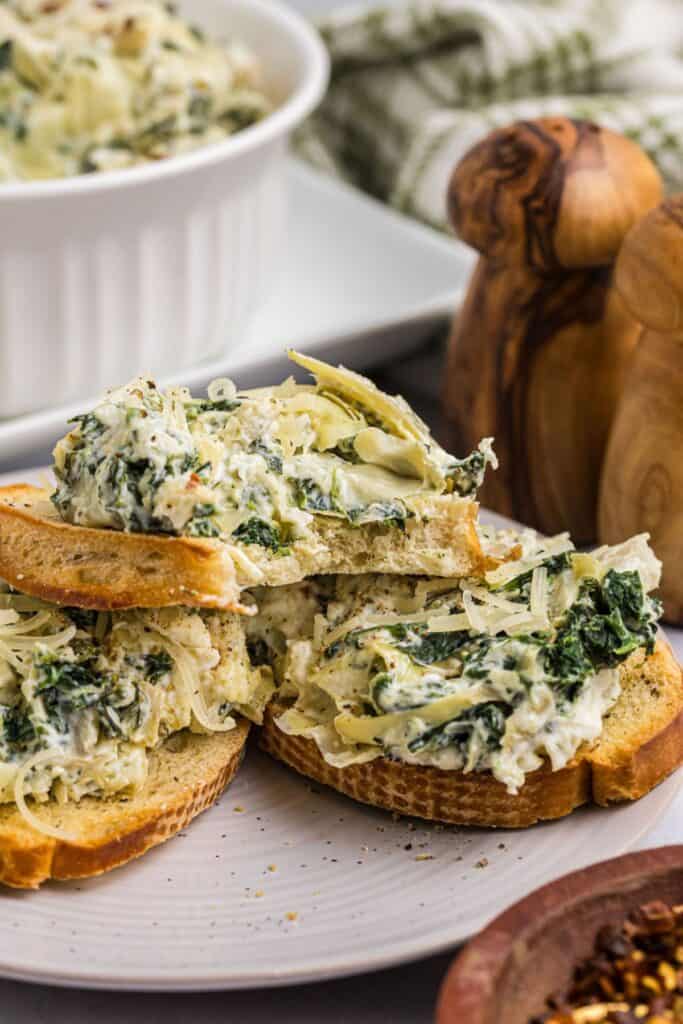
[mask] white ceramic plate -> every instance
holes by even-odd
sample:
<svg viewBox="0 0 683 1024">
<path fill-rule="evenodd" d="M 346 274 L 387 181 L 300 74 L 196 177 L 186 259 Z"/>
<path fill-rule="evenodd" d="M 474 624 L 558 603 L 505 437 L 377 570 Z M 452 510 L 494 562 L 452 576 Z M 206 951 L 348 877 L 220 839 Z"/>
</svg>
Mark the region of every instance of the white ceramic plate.
<svg viewBox="0 0 683 1024">
<path fill-rule="evenodd" d="M 587 807 L 560 821 L 517 832 L 445 828 L 393 817 L 316 786 L 261 754 L 252 743 L 238 777 L 219 802 L 180 835 L 141 859 L 99 879 L 47 886 L 35 893 L 0 892 L 0 976 L 58 985 L 141 990 L 200 990 L 274 986 L 358 973 L 425 956 L 465 939 L 508 905 L 553 877 L 633 848 L 665 812 L 679 785 L 675 776 L 638 803 L 608 810 Z"/>
<path fill-rule="evenodd" d="M 141 859 L 97 880 L 49 885 L 36 893 L 0 893 L 0 976 L 52 984 L 123 989 L 178 990 L 261 987 L 342 976 L 414 959 L 450 946 L 473 933 L 506 906 L 553 877 L 631 848 L 665 811 L 678 785 L 673 778 L 637 804 L 609 810 L 585 809 L 561 821 L 520 832 L 445 829 L 400 819 L 359 805 L 330 791 L 317 789 L 252 748 L 239 775 L 219 803 L 180 835 Z"/>
<path fill-rule="evenodd" d="M 271 300 L 257 317 L 244 343 L 227 357 L 160 379 L 162 384 L 182 383 L 199 390 L 214 376 L 232 375 L 243 388 L 274 382 L 292 371 L 284 352 L 290 345 L 332 361 L 346 361 L 358 370 L 399 356 L 422 342 L 457 306 L 475 258 L 465 246 L 390 210 L 357 191 L 325 177 L 292 159 L 289 166 L 290 209 L 287 259 Z M 94 404 L 97 394 L 75 402 L 38 413 L 0 421 L 0 465 L 3 469 L 45 463 L 55 440 L 64 433 L 65 420 Z"/>
</svg>

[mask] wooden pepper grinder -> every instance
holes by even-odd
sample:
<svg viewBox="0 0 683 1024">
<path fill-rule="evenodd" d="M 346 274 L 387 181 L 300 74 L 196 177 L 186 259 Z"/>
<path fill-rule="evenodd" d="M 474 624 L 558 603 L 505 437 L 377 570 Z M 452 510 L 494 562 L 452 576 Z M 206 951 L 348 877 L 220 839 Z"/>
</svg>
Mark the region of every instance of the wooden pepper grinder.
<svg viewBox="0 0 683 1024">
<path fill-rule="evenodd" d="M 450 338 L 445 393 L 446 413 L 455 428 L 451 446 L 468 451 L 484 436 L 494 436 L 500 470 L 488 474 L 480 497 L 487 506 L 551 534 L 568 528 L 578 543 L 593 541 L 597 534 L 597 496 L 600 470 L 610 424 L 622 389 L 624 373 L 640 330 L 612 285 L 612 264 L 629 227 L 661 200 L 661 180 L 655 167 L 635 143 L 592 123 L 556 117 L 514 124 L 491 134 L 462 157 L 449 185 L 449 215 L 459 236 L 481 253 L 462 311 L 456 317 Z"/>
<path fill-rule="evenodd" d="M 599 525 L 600 539 L 613 544 L 639 532 L 649 532 L 654 550 L 663 562 L 661 595 L 667 621 L 683 625 L 683 193 L 662 203 L 628 233 L 616 263 L 616 286 L 631 312 L 645 327 L 633 357 L 609 440 L 600 488 Z"/>
</svg>

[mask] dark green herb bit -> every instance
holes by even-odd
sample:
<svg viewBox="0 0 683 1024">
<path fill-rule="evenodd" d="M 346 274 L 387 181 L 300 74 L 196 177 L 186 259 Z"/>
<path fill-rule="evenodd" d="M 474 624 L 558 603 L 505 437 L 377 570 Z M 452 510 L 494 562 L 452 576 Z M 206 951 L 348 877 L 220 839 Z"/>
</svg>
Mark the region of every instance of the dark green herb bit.
<svg viewBox="0 0 683 1024">
<path fill-rule="evenodd" d="M 534 570 L 532 569 L 510 580 L 500 588 L 493 588 L 508 592 L 513 599 L 518 598 L 528 604 L 530 597 L 530 586 Z M 552 579 L 571 566 L 570 551 L 555 556 L 551 556 L 541 564 L 547 570 L 548 578 Z"/>
<path fill-rule="evenodd" d="M 251 666 L 257 667 L 270 664 L 270 651 L 267 643 L 261 638 L 252 637 L 247 639 L 247 651 Z"/>
<path fill-rule="evenodd" d="M 66 422 L 70 423 L 77 424 L 83 439 L 92 439 L 101 435 L 106 430 L 105 425 L 101 422 L 97 416 L 92 413 L 78 415 L 73 417 Z"/>
<path fill-rule="evenodd" d="M 2 709 L 2 744 L 7 752 L 7 757 L 20 750 L 24 750 L 36 740 L 36 733 L 34 725 L 30 716 L 20 705 L 4 709 Z"/>
<path fill-rule="evenodd" d="M 466 497 L 476 493 L 483 481 L 487 465 L 491 460 L 490 453 L 478 448 L 463 459 L 454 459 L 446 475 L 453 491 L 461 496 Z"/>
<path fill-rule="evenodd" d="M 299 508 L 314 512 L 339 512 L 340 510 L 332 496 L 324 493 L 318 484 L 311 479 L 306 478 L 294 481 L 294 494 L 296 503 Z"/>
<path fill-rule="evenodd" d="M 48 656 L 36 655 L 35 660 L 38 680 L 35 691 L 42 699 L 49 720 L 60 733 L 67 733 L 67 716 L 75 711 L 94 706 L 101 702 L 106 688 L 106 678 L 89 663 L 84 663 L 64 661 Z"/>
<path fill-rule="evenodd" d="M 0 43 L 0 72 L 11 67 L 12 59 L 13 41 L 9 39 Z"/>
<path fill-rule="evenodd" d="M 261 455 L 265 461 L 270 471 L 281 476 L 283 469 L 283 461 L 281 455 L 274 451 L 259 440 L 252 442 L 249 448 L 249 452 Z"/>
<path fill-rule="evenodd" d="M 172 671 L 174 663 L 170 654 L 164 649 L 147 653 L 143 656 L 144 672 L 148 680 L 153 683 L 157 682 L 163 677 Z"/>
<path fill-rule="evenodd" d="M 0 126 L 6 128 L 13 137 L 15 141 L 25 141 L 28 135 L 28 127 L 22 116 L 16 112 L 11 110 L 0 112 Z"/>
<path fill-rule="evenodd" d="M 194 90 L 191 95 L 188 104 L 188 114 L 191 119 L 202 122 L 199 127 L 203 130 L 207 127 L 207 123 L 212 114 L 213 102 L 213 98 L 209 93 L 198 90 Z"/>
<path fill-rule="evenodd" d="M 67 607 L 63 609 L 65 613 L 80 630 L 91 630 L 95 627 L 99 613 L 96 611 L 72 607 Z"/>
<path fill-rule="evenodd" d="M 355 436 L 344 438 L 337 442 L 336 446 L 330 450 L 332 454 L 336 455 L 343 460 L 352 464 L 357 464 L 361 462 L 360 457 L 355 449 Z"/>
<path fill-rule="evenodd" d="M 196 503 L 193 509 L 193 515 L 187 525 L 186 531 L 189 536 L 208 538 L 216 538 L 220 536 L 220 530 L 213 521 L 211 517 L 215 515 L 216 511 L 216 506 L 211 503 Z"/>
<path fill-rule="evenodd" d="M 458 654 L 470 639 L 468 631 L 456 631 L 436 633 L 424 633 L 420 632 L 426 627 L 420 627 L 420 630 L 414 630 L 404 639 L 399 640 L 397 647 L 409 655 L 414 662 L 423 665 L 428 665 L 446 660 Z"/>
<path fill-rule="evenodd" d="M 228 413 L 233 411 L 239 407 L 242 403 L 237 399 L 224 399 L 213 401 L 206 399 L 193 399 L 184 405 L 186 417 L 189 424 L 193 423 L 199 415 L 206 413 Z"/>
<path fill-rule="evenodd" d="M 490 701 L 472 707 L 453 720 L 428 729 L 409 743 L 408 747 L 411 752 L 417 752 L 428 746 L 438 750 L 451 745 L 466 751 L 475 730 L 484 737 L 487 749 L 492 750 L 498 748 L 506 728 L 506 722 L 513 709 L 509 703 Z"/>
<path fill-rule="evenodd" d="M 545 668 L 564 686 L 570 699 L 587 676 L 603 668 L 614 667 L 622 662 L 635 650 L 642 647 L 650 654 L 654 647 L 660 603 L 647 597 L 638 572 L 610 570 L 601 582 L 590 577 L 582 581 L 577 599 L 566 614 L 553 642 L 544 647 Z"/>
<path fill-rule="evenodd" d="M 248 545 L 255 544 L 275 552 L 281 552 L 283 548 L 280 530 L 276 525 L 256 517 L 252 517 L 239 525 L 233 532 L 232 537 L 239 542 Z"/>
<path fill-rule="evenodd" d="M 399 502 L 372 502 L 368 505 L 350 509 L 347 514 L 351 523 L 355 525 L 364 525 L 370 523 L 379 523 L 383 525 L 405 530 L 406 521 L 410 514 L 404 504 Z"/>
</svg>

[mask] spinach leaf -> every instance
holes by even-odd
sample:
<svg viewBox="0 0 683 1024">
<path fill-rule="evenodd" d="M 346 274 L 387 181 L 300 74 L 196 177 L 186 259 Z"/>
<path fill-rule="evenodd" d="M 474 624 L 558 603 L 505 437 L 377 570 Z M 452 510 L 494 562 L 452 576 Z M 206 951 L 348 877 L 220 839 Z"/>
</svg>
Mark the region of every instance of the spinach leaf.
<svg viewBox="0 0 683 1024">
<path fill-rule="evenodd" d="M 406 506 L 401 502 L 371 502 L 370 504 L 349 509 L 346 515 L 353 525 L 362 525 L 380 521 L 383 525 L 396 527 L 401 530 L 405 530 L 406 519 L 410 517 Z"/>
<path fill-rule="evenodd" d="M 446 473 L 446 477 L 451 491 L 465 497 L 475 494 L 483 482 L 487 465 L 495 462 L 495 458 L 487 447 L 480 446 L 461 460 L 454 457 Z"/>
<path fill-rule="evenodd" d="M 336 446 L 330 450 L 332 454 L 336 455 L 343 460 L 352 464 L 357 464 L 362 461 L 355 449 L 355 436 L 344 438 L 337 442 Z"/>
<path fill-rule="evenodd" d="M 3 756 L 8 759 L 19 750 L 25 749 L 35 742 L 36 736 L 36 731 L 31 717 L 21 705 L 3 709 L 2 722 L 2 744 L 6 752 Z"/>
<path fill-rule="evenodd" d="M 567 612 L 553 641 L 543 648 L 545 669 L 568 690 L 569 700 L 587 676 L 603 668 L 617 666 L 636 649 L 644 647 L 649 654 L 654 648 L 660 604 L 646 596 L 638 572 L 610 570 L 601 582 L 591 578 L 582 580 L 577 599 Z"/>
<path fill-rule="evenodd" d="M 512 704 L 502 701 L 490 701 L 474 706 L 450 721 L 426 730 L 408 744 L 409 751 L 416 752 L 429 747 L 437 750 L 452 745 L 461 750 L 465 754 L 475 730 L 485 739 L 485 746 L 489 751 L 500 747 L 502 737 L 505 731 L 507 719 L 513 710 Z"/>
<path fill-rule="evenodd" d="M 100 704 L 107 689 L 107 679 L 90 663 L 84 663 L 63 661 L 53 657 L 37 655 L 35 659 L 38 679 L 35 691 L 42 699 L 48 719 L 58 732 L 67 733 L 67 718 L 72 712 Z"/>
<path fill-rule="evenodd" d="M 105 426 L 97 416 L 92 413 L 87 413 L 75 416 L 68 420 L 68 423 L 78 424 L 79 431 L 81 436 L 79 440 L 79 447 L 83 447 L 86 442 L 101 435 L 105 431 Z"/>
<path fill-rule="evenodd" d="M 193 509 L 193 517 L 187 522 L 186 531 L 189 536 L 208 538 L 216 538 L 220 536 L 220 530 L 212 520 L 216 512 L 216 506 L 211 503 L 196 503 Z"/>
<path fill-rule="evenodd" d="M 463 647 L 470 642 L 469 631 L 458 631 L 435 633 L 424 633 L 425 627 L 420 626 L 412 630 L 405 639 L 400 639 L 396 646 L 403 651 L 410 655 L 413 661 L 421 665 L 428 665 L 446 660 L 461 652 Z"/>
<path fill-rule="evenodd" d="M 232 537 L 236 540 L 247 545 L 255 544 L 273 551 L 282 553 L 284 546 L 279 527 L 275 524 L 256 517 L 252 517 L 239 525 L 232 533 Z"/>
<path fill-rule="evenodd" d="M 343 511 L 337 505 L 333 497 L 329 494 L 325 494 L 317 483 L 310 479 L 306 478 L 294 481 L 294 497 L 298 507 L 313 512 L 328 512 L 333 511 L 338 512 Z"/>
<path fill-rule="evenodd" d="M 94 629 L 99 612 L 90 610 L 72 607 L 67 607 L 63 609 L 65 613 L 79 629 L 88 631 Z"/>
<path fill-rule="evenodd" d="M 212 401 L 208 399 L 193 399 L 184 404 L 185 413 L 188 424 L 192 424 L 196 420 L 198 416 L 207 413 L 229 413 L 238 408 L 241 404 L 240 400 L 236 399 L 221 399 L 216 401 Z"/>
<path fill-rule="evenodd" d="M 283 469 L 283 461 L 281 455 L 276 452 L 267 446 L 261 441 L 253 441 L 249 448 L 249 452 L 261 455 L 265 461 L 270 471 L 281 476 Z"/>
<path fill-rule="evenodd" d="M 499 588 L 495 588 L 510 594 L 512 599 L 518 599 L 528 603 L 530 599 L 530 585 L 534 570 L 532 569 L 515 577 Z M 571 566 L 571 552 L 566 552 L 561 554 L 549 557 L 541 565 L 547 569 L 549 581 Z"/>
<path fill-rule="evenodd" d="M 157 682 L 164 676 L 172 671 L 174 664 L 172 657 L 167 651 L 162 648 L 157 651 L 149 652 L 143 656 L 143 670 L 148 680 L 153 683 Z"/>
</svg>

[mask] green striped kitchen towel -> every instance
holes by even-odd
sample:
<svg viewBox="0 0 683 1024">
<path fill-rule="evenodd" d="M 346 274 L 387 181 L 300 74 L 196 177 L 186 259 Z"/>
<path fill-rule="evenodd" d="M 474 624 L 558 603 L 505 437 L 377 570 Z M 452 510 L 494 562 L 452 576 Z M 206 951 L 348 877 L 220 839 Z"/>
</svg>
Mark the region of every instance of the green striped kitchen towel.
<svg viewBox="0 0 683 1024">
<path fill-rule="evenodd" d="M 656 161 L 670 189 L 683 189 L 683 0 L 438 0 L 427 3 L 414 1 L 398 6 L 340 9 L 318 24 L 332 57 L 332 80 L 326 100 L 298 134 L 298 150 L 305 158 L 405 212 L 439 228 L 446 228 L 445 195 L 448 178 L 459 157 L 489 130 L 517 119 L 559 114 L 592 119 L 635 138 Z"/>
</svg>

